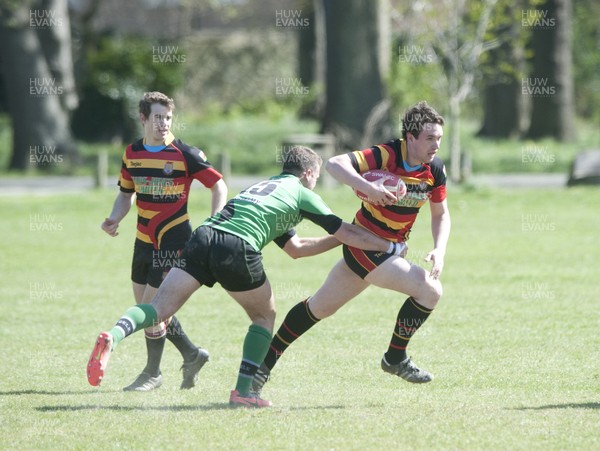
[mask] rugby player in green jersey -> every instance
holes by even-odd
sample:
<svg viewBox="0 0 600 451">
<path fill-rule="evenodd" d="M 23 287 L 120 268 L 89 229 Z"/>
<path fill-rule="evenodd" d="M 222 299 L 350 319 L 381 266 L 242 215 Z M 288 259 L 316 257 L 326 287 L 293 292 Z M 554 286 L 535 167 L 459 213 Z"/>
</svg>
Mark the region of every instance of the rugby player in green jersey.
<svg viewBox="0 0 600 451">
<path fill-rule="evenodd" d="M 150 304 L 141 304 L 129 309 L 109 332 L 100 332 L 87 365 L 88 382 L 96 387 L 102 381 L 111 353 L 119 342 L 132 333 L 157 324 L 176 313 L 195 291 L 203 285 L 212 287 L 217 281 L 244 309 L 252 321 L 243 344 L 243 354 L 235 389 L 231 391 L 229 402 L 233 406 L 265 407 L 272 406 L 270 402 L 251 392 L 252 379 L 267 352 L 272 337 L 275 315 L 275 302 L 272 290 L 262 265 L 261 249 L 273 240 L 293 258 L 316 255 L 331 249 L 341 242 L 357 248 L 398 255 L 403 254 L 406 246 L 380 238 L 360 227 L 346 223 L 334 215 L 318 195 L 312 192 L 320 173 L 321 158 L 309 148 L 293 147 L 284 154 L 283 172 L 279 175 L 250 186 L 228 202 L 222 210 L 209 218 L 195 230 L 183 250 L 180 267 L 170 270 Z M 304 218 L 308 218 L 328 232 L 327 236 L 311 238 L 298 238 L 293 228 Z"/>
</svg>

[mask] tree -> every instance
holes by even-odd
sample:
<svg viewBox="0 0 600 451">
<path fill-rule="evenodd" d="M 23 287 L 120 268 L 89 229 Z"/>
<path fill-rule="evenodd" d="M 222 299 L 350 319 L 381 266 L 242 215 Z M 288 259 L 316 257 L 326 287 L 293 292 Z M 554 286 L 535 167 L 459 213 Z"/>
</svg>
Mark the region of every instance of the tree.
<svg viewBox="0 0 600 451">
<path fill-rule="evenodd" d="M 528 17 L 529 25 L 533 27 L 533 68 L 531 76 L 524 81 L 523 86 L 524 93 L 532 96 L 532 105 L 531 122 L 528 134 L 529 138 L 554 137 L 562 141 L 568 141 L 575 137 L 574 118 L 575 113 L 572 68 L 571 33 L 571 25 L 572 9 L 571 0 L 546 0 Z"/>
<path fill-rule="evenodd" d="M 70 28 L 66 0 L 45 0 L 33 3 L 4 0 L 0 3 L 0 58 L 9 69 L 3 73 L 9 114 L 12 120 L 13 136 L 13 148 L 9 169 L 25 170 L 33 164 L 44 167 L 52 166 L 67 160 L 76 161 L 78 154 L 69 126 L 69 110 L 75 107 L 77 103 L 74 82 L 72 61 L 70 55 Z"/>
<path fill-rule="evenodd" d="M 572 50 L 574 74 L 575 106 L 577 114 L 584 118 L 600 123 L 600 76 L 600 51 L 600 27 L 598 27 L 598 17 L 600 17 L 600 3 L 595 0 L 580 0 L 573 3 L 573 35 Z"/>
<path fill-rule="evenodd" d="M 461 104 L 470 94 L 473 89 L 482 53 L 496 46 L 496 41 L 486 41 L 485 39 L 491 16 L 496 0 L 484 0 L 480 2 L 469 2 L 465 0 L 451 0 L 446 4 L 451 7 L 449 13 L 451 20 L 449 27 L 441 28 L 435 34 L 435 42 L 434 46 L 440 59 L 447 82 L 447 90 L 449 106 L 449 121 L 450 129 L 449 136 L 451 161 L 450 172 L 451 181 L 458 182 L 463 179 L 461 163 L 460 128 Z"/>
<path fill-rule="evenodd" d="M 396 13 L 403 18 L 413 43 L 420 43 L 416 50 L 420 53 L 427 53 L 425 49 L 431 49 L 442 69 L 448 106 L 447 124 L 449 129 L 448 138 L 443 139 L 450 144 L 450 179 L 455 182 L 462 181 L 460 129 L 461 105 L 473 91 L 480 68 L 482 54 L 498 45 L 498 40 L 488 39 L 487 32 L 491 22 L 492 12 L 497 0 L 484 0 L 480 2 L 472 0 L 441 0 L 437 2 L 423 2 L 413 3 L 408 10 Z M 404 6 L 401 1 L 397 8 Z M 413 53 L 410 57 L 419 57 Z"/>
<path fill-rule="evenodd" d="M 325 19 L 323 9 L 323 4 L 321 0 L 300 0 L 299 4 L 302 8 L 302 15 L 306 14 L 306 17 L 310 26 L 303 26 L 298 29 L 298 74 L 304 86 L 310 86 L 316 93 L 313 101 L 309 104 L 304 106 L 300 113 L 304 116 L 315 118 L 320 121 L 322 118 L 326 99 L 324 94 L 325 78 L 326 56 L 325 47 L 326 43 L 325 24 Z"/>
<path fill-rule="evenodd" d="M 317 47 L 317 40 L 318 32 L 317 28 L 315 8 L 320 6 L 320 2 L 311 0 L 301 0 L 298 5 L 302 7 L 302 12 L 306 17 L 307 21 L 310 26 L 303 26 L 298 28 L 298 74 L 305 86 L 311 86 L 312 84 L 323 80 L 318 80 L 319 74 L 319 57 Z"/>
<path fill-rule="evenodd" d="M 388 48 L 389 36 L 382 35 L 386 27 L 381 27 L 383 2 L 379 0 L 322 0 L 325 18 L 326 40 L 326 102 L 323 123 L 323 130 L 334 134 L 343 147 L 353 148 L 366 142 L 365 134 L 381 136 L 375 129 L 383 129 L 388 122 L 382 77 L 386 69 L 387 56 L 381 49 Z"/>
<path fill-rule="evenodd" d="M 522 81 L 526 73 L 526 41 L 528 34 L 522 24 L 522 13 L 524 9 L 524 0 L 515 1 L 501 1 L 494 12 L 489 33 L 491 38 L 498 40 L 499 45 L 482 55 L 483 95 L 483 122 L 479 132 L 479 136 L 502 138 L 519 137 L 525 131 L 529 121 L 527 97 L 522 95 Z"/>
</svg>

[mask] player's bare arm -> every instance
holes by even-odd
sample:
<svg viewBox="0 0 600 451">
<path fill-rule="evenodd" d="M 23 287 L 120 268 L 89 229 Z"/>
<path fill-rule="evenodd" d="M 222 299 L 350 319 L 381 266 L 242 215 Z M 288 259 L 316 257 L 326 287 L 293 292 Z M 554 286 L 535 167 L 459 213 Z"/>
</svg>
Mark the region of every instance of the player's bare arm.
<svg viewBox="0 0 600 451">
<path fill-rule="evenodd" d="M 225 205 L 227 201 L 227 197 L 228 191 L 226 184 L 221 178 L 217 183 L 210 188 L 212 197 L 211 202 L 211 216 L 219 212 Z"/>
<path fill-rule="evenodd" d="M 320 237 L 300 237 L 297 235 L 293 235 L 286 243 L 283 249 L 289 256 L 295 259 L 305 257 L 317 255 L 328 251 L 336 247 L 341 244 L 338 239 L 331 235 Z"/>
<path fill-rule="evenodd" d="M 109 235 L 114 237 L 118 235 L 117 230 L 120 222 L 127 214 L 131 208 L 134 198 L 134 193 L 123 192 L 121 191 L 117 196 L 114 202 L 112 211 L 109 217 L 105 219 L 101 226 L 102 229 Z"/>
<path fill-rule="evenodd" d="M 303 238 L 295 235 L 286 242 L 283 250 L 294 259 L 299 258 L 317 255 L 328 251 L 336 247 L 342 243 L 365 250 L 373 250 L 382 252 L 393 253 L 402 257 L 406 255 L 408 247 L 403 243 L 396 243 L 394 248 L 390 249 L 391 242 L 381 238 L 362 228 L 348 223 L 343 223 L 335 234 L 322 237 L 309 237 Z"/>
<path fill-rule="evenodd" d="M 356 190 L 360 191 L 368 196 L 370 203 L 378 205 L 389 205 L 393 204 L 397 201 L 396 196 L 384 187 L 382 183 L 370 182 L 361 177 L 353 167 L 348 155 L 345 154 L 332 157 L 325 163 L 326 170 L 339 182 L 347 185 Z"/>
<path fill-rule="evenodd" d="M 451 227 L 451 223 L 450 214 L 448 209 L 447 200 L 438 203 L 430 202 L 432 235 L 434 244 L 434 249 L 426 256 L 425 260 L 433 263 L 430 276 L 435 279 L 439 278 L 443 269 L 446 249 Z"/>
<path fill-rule="evenodd" d="M 392 243 L 362 228 L 352 224 L 342 222 L 341 227 L 332 235 L 343 243 L 349 246 L 364 250 L 368 250 L 388 253 L 392 253 L 396 255 L 401 255 L 405 249 L 405 243 Z"/>
</svg>

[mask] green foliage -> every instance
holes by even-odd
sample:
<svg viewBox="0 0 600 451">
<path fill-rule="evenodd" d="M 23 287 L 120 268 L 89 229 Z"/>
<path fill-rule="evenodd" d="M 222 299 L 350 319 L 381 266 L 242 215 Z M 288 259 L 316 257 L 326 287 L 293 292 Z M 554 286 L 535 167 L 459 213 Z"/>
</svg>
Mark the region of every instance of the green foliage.
<svg viewBox="0 0 600 451">
<path fill-rule="evenodd" d="M 521 65 L 518 60 L 524 58 L 530 63 L 533 56 L 530 41 L 532 37 L 533 27 L 522 26 L 522 14 L 528 10 L 537 10 L 544 11 L 546 0 L 521 0 L 515 3 L 505 0 L 501 0 L 497 3 L 492 20 L 492 26 L 488 32 L 487 39 L 500 41 L 500 47 L 482 55 L 482 69 L 484 76 L 483 82 L 497 81 L 506 82 L 526 76 L 523 72 L 530 69 Z M 600 40 L 597 18 L 600 13 L 600 3 L 591 0 L 572 1 L 572 49 L 573 65 L 572 69 L 575 93 L 575 106 L 577 114 L 582 117 L 600 120 L 600 77 L 600 55 L 598 51 Z"/>
<path fill-rule="evenodd" d="M 183 119 L 183 125 L 178 132 L 174 124 L 175 134 L 185 141 L 202 148 L 207 154 L 211 163 L 216 164 L 220 154 L 225 154 L 230 158 L 232 173 L 237 174 L 271 174 L 281 169 L 280 155 L 283 142 L 289 135 L 301 133 L 315 133 L 318 129 L 318 125 L 312 121 L 301 121 L 297 119 L 287 111 L 282 111 L 278 103 L 268 103 L 261 116 L 251 116 L 240 112 L 234 108 L 228 115 L 211 118 L 190 120 Z"/>
<path fill-rule="evenodd" d="M 600 131 L 593 123 L 580 121 L 576 124 L 577 134 L 577 140 L 564 143 L 548 138 L 535 140 L 499 139 L 482 138 L 476 135 L 480 125 L 475 116 L 468 116 L 461 123 L 461 138 L 462 148 L 471 158 L 473 174 L 502 173 L 558 173 L 567 174 L 576 155 L 584 149 L 596 148 L 600 139 Z M 448 165 L 447 141 L 442 141 L 441 157 Z"/>
<path fill-rule="evenodd" d="M 252 116 L 234 109 L 227 115 L 219 114 L 198 116 L 176 112 L 172 128 L 173 134 L 185 142 L 203 149 L 212 164 L 218 165 L 221 155 L 227 155 L 231 162 L 231 169 L 234 174 L 269 174 L 280 169 L 281 164 L 278 157 L 282 143 L 289 135 L 301 133 L 317 133 L 318 125 L 315 121 L 299 120 L 286 109 L 282 109 L 280 104 L 270 103 L 265 106 L 264 115 Z M 88 174 L 93 173 L 99 151 L 107 151 L 109 159 L 109 174 L 112 180 L 119 172 L 125 144 L 93 143 L 81 143 L 80 148 L 86 166 L 85 170 Z"/>
<path fill-rule="evenodd" d="M 84 139 L 98 139 L 102 140 L 118 138 L 128 142 L 135 137 L 138 119 L 137 103 L 144 92 L 158 90 L 173 96 L 177 88 L 183 84 L 183 66 L 187 57 L 175 43 L 155 42 L 133 37 L 106 35 L 99 39 L 98 43 L 85 53 L 85 68 L 84 77 L 81 83 L 83 87 L 82 100 L 78 110 L 74 114 L 73 127 L 77 136 Z"/>
<path fill-rule="evenodd" d="M 207 108 L 225 113 L 233 110 L 247 112 L 251 114 L 262 113 L 263 107 L 274 102 L 294 107 L 300 107 L 303 101 L 311 101 L 310 92 L 307 96 L 277 95 L 277 80 L 295 81 L 295 57 L 296 47 L 293 33 L 255 31 L 243 33 L 239 32 L 225 35 L 205 36 L 189 36 L 182 45 L 187 51 L 188 58 L 184 67 L 185 85 L 179 102 L 185 110 L 201 113 Z"/>
<path fill-rule="evenodd" d="M 499 0 L 495 6 L 490 19 L 490 23 L 485 35 L 485 39 L 492 47 L 489 51 L 482 53 L 480 69 L 483 77 L 482 84 L 492 84 L 496 83 L 509 84 L 523 77 L 523 65 L 519 63 L 529 56 L 527 46 L 531 33 L 529 28 L 521 26 L 521 20 L 523 8 L 511 0 Z"/>
<path fill-rule="evenodd" d="M 7 168 L 9 163 L 11 154 L 12 146 L 12 130 L 11 121 L 9 116 L 5 114 L 0 114 L 0 168 Z"/>
<path fill-rule="evenodd" d="M 23 8 L 23 6 L 30 6 L 31 1 L 17 0 L 0 0 L 0 23 L 2 27 L 10 28 L 20 26 L 19 22 L 23 18 L 18 16 L 18 12 L 19 8 Z"/>
<path fill-rule="evenodd" d="M 600 3 L 594 0 L 574 1 L 573 8 L 573 38 L 572 42 L 573 54 L 573 73 L 577 113 L 587 118 L 593 119 L 596 123 L 600 122 L 600 29 L 598 25 L 598 17 L 600 17 Z"/>
<path fill-rule="evenodd" d="M 401 131 L 401 123 L 399 117 L 403 114 L 405 109 L 421 100 L 427 100 L 429 104 L 441 110 L 443 106 L 447 105 L 447 100 L 441 67 L 438 63 L 432 48 L 421 45 L 405 36 L 396 38 L 392 47 L 392 52 L 389 77 L 386 82 L 387 90 L 387 96 L 391 99 L 393 120 L 397 127 L 398 135 Z"/>
<path fill-rule="evenodd" d="M 131 102 L 139 102 L 139 93 L 150 89 L 162 91 L 166 93 L 173 92 L 183 81 L 181 65 L 185 60 L 177 44 L 154 42 L 138 38 L 117 36 L 105 36 L 100 41 L 96 49 L 91 50 L 87 55 L 87 59 L 90 85 L 94 87 L 103 95 L 115 100 L 125 99 Z"/>
<path fill-rule="evenodd" d="M 481 105 L 485 85 L 519 83 L 531 71 L 528 66 L 533 56 L 530 42 L 534 28 L 522 24 L 523 13 L 530 10 L 543 9 L 545 0 L 521 0 L 514 2 L 507 0 L 498 0 L 495 4 L 485 36 L 485 45 L 489 50 L 482 53 L 475 71 L 475 88 L 471 98 L 478 98 Z M 479 18 L 484 2 L 468 0 L 464 2 L 423 3 L 418 6 L 407 6 L 402 2 L 392 1 L 395 14 L 399 17 L 395 44 L 414 45 L 428 53 L 429 46 L 441 45 L 456 39 L 456 52 L 463 52 L 468 49 L 475 24 Z M 573 3 L 572 31 L 573 69 L 576 111 L 579 116 L 592 119 L 597 123 L 600 119 L 600 53 L 598 49 L 600 34 L 596 18 L 600 15 L 600 4 L 593 0 L 582 0 Z M 388 85 L 390 95 L 395 105 L 405 105 L 417 98 L 426 98 L 443 111 L 448 103 L 445 94 L 447 83 L 442 75 L 452 64 L 443 55 L 432 64 L 397 64 L 397 54 L 394 53 Z M 452 15 L 461 4 L 465 13 L 458 27 L 451 25 Z M 472 112 L 470 105 L 464 111 Z"/>
<path fill-rule="evenodd" d="M 479 22 L 485 6 L 482 2 L 469 1 L 465 2 L 447 2 L 437 5 L 425 2 L 417 8 L 408 7 L 400 2 L 394 2 L 395 13 L 402 18 L 400 32 L 395 35 L 394 40 L 391 74 L 388 84 L 394 104 L 400 103 L 404 108 L 418 100 L 426 99 L 441 112 L 449 110 L 449 96 L 459 96 L 463 102 L 475 97 L 476 92 L 471 92 L 471 83 L 462 84 L 472 77 L 475 81 L 482 77 L 481 57 L 479 53 Z M 495 37 L 488 34 L 483 36 L 482 47 L 484 51 L 497 44 Z M 504 23 L 504 19 L 496 21 L 498 27 Z M 488 29 L 495 23 L 492 17 Z"/>
<path fill-rule="evenodd" d="M 0 197 L 0 210 L 11 213 L 0 223 L 3 283 L 0 288 L 5 305 L 0 336 L 4 363 L 0 368 L 2 410 L 0 440 L 1 449 L 238 449 L 242 450 L 509 449 L 598 449 L 599 371 L 595 356 L 599 347 L 596 285 L 590 282 L 599 278 L 596 252 L 597 238 L 591 231 L 600 229 L 599 216 L 592 213 L 600 201 L 598 189 L 528 190 L 448 191 L 453 227 L 443 276 L 444 294 L 439 306 L 413 339 L 409 348 L 413 359 L 437 377 L 427 385 L 411 385 L 379 370 L 379 361 L 388 344 L 398 309 L 406 296 L 372 286 L 293 344 L 277 365 L 263 395 L 276 405 L 270 410 L 231 410 L 226 403 L 237 373 L 248 318 L 220 287 L 199 289 L 177 315 L 191 340 L 211 351 L 211 360 L 203 369 L 196 389 L 179 391 L 181 359 L 173 346 L 166 345 L 162 368 L 165 385 L 151 393 L 123 393 L 121 388 L 130 383 L 146 362 L 142 331 L 122 342 L 113 355 L 101 388 L 88 386 L 84 368 L 97 333 L 111 326 L 133 302 L 129 277 L 135 218 L 133 211 L 125 219 L 116 238 L 107 237 L 98 226 L 113 205 L 114 191 L 64 196 Z M 308 259 L 292 260 L 274 245 L 266 247 L 263 260 L 275 293 L 278 310 L 277 327 L 292 306 L 319 287 L 340 255 L 340 248 Z M 411 235 L 409 258 L 418 263 L 432 246 L 426 210 Z M 351 219 L 358 203 L 348 188 L 321 194 L 340 216 Z M 209 211 L 209 192 L 192 192 L 189 212 L 196 226 Z M 305 237 L 325 233 L 305 220 L 301 232 Z M 31 224 L 41 224 L 39 217 L 57 230 L 31 231 Z M 561 264 L 547 253 L 558 249 Z"/>
</svg>

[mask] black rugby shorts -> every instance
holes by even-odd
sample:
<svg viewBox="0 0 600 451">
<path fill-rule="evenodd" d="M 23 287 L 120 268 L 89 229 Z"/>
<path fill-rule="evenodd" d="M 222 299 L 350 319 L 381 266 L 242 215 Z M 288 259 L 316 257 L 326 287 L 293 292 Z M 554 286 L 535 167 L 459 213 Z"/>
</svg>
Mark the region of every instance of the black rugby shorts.
<svg viewBox="0 0 600 451">
<path fill-rule="evenodd" d="M 200 284 L 212 287 L 217 281 L 225 289 L 229 291 L 248 291 L 262 286 L 267 278 L 263 268 L 261 253 L 253 249 L 247 242 L 236 236 L 209 226 L 200 226 L 195 230 L 183 249 L 182 256 L 183 265 L 179 267 L 195 278 Z"/>
<path fill-rule="evenodd" d="M 146 243 L 140 240 L 135 240 L 131 276 L 133 282 L 144 285 L 147 284 L 157 289 L 170 269 L 181 265 L 181 251 L 185 242 L 167 244 L 163 244 L 160 250 L 156 250 L 152 244 Z"/>
</svg>

